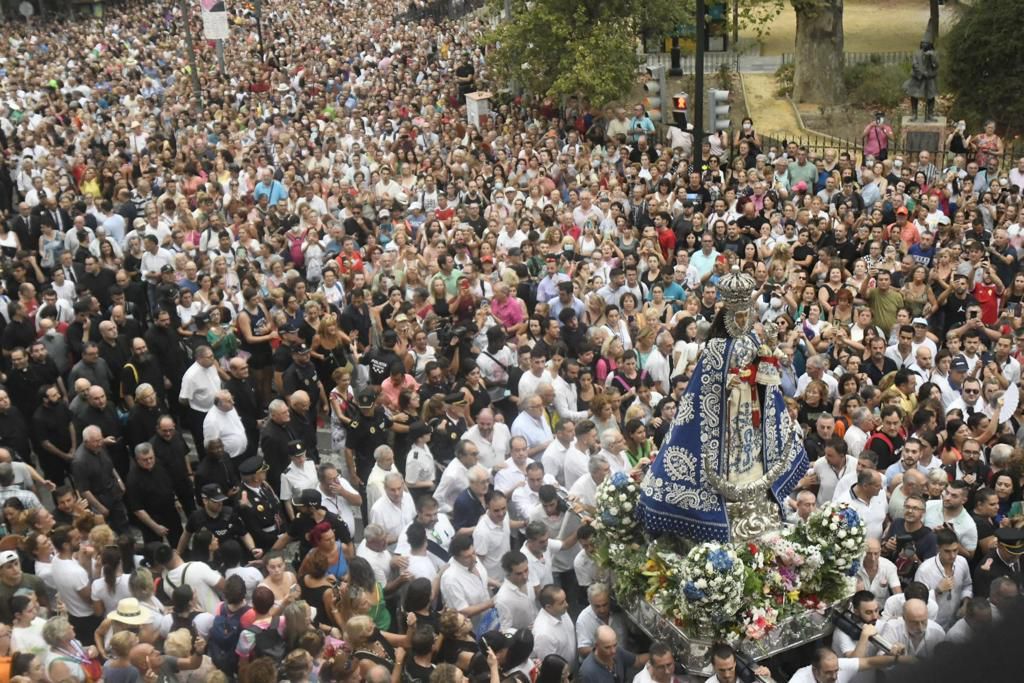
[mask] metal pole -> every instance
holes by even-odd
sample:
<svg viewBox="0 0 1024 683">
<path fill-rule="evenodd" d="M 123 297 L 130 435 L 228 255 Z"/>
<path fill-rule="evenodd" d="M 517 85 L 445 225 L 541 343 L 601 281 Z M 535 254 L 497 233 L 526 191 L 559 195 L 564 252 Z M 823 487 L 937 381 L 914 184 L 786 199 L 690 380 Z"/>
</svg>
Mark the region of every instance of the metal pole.
<svg viewBox="0 0 1024 683">
<path fill-rule="evenodd" d="M 201 86 L 198 73 L 198 68 L 190 21 L 189 5 L 187 0 L 179 0 L 179 6 L 181 11 L 185 34 L 187 48 L 189 53 L 189 57 L 193 94 L 197 103 L 197 110 L 203 109 Z"/>
<path fill-rule="evenodd" d="M 262 0 L 256 0 L 255 4 L 257 25 L 257 29 L 259 49 L 261 60 L 261 62 L 265 62 L 265 56 L 262 27 Z"/>
<path fill-rule="evenodd" d="M 702 173 L 702 146 L 704 138 L 704 113 L 703 109 L 704 95 L 704 61 L 706 24 L 705 19 L 705 0 L 696 0 L 696 36 L 695 69 L 694 118 L 693 167 L 698 173 Z"/>
</svg>

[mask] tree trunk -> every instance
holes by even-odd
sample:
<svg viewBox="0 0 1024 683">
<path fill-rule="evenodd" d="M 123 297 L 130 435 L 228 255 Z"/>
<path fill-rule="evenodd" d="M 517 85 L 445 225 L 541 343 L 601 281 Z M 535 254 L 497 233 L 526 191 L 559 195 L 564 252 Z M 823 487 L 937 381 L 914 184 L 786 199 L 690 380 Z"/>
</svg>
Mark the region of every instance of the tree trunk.
<svg viewBox="0 0 1024 683">
<path fill-rule="evenodd" d="M 843 101 L 845 94 L 843 78 L 844 63 L 843 0 L 791 0 L 797 17 L 794 86 L 794 99 L 798 102 L 806 102 L 822 104 L 837 104 Z"/>
<path fill-rule="evenodd" d="M 933 45 L 937 45 L 937 43 L 939 32 L 939 0 L 929 0 L 929 18 L 928 27 L 931 37 L 931 41 Z"/>
</svg>

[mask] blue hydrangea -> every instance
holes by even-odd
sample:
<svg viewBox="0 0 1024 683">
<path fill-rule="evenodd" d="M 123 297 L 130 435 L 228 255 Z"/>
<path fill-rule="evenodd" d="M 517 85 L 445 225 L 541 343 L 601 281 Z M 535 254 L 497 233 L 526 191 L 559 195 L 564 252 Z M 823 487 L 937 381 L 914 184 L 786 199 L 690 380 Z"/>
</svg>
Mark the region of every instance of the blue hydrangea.
<svg viewBox="0 0 1024 683">
<path fill-rule="evenodd" d="M 855 576 L 859 571 L 861 564 L 859 560 L 854 560 L 849 567 L 846 572 L 847 576 Z"/>
<path fill-rule="evenodd" d="M 707 558 L 716 572 L 722 573 L 726 573 L 731 571 L 733 567 L 733 561 L 725 550 L 721 549 L 716 549 L 708 552 Z"/>
<path fill-rule="evenodd" d="M 842 517 L 847 527 L 851 528 L 859 525 L 860 521 L 859 514 L 853 509 L 848 507 L 839 511 L 840 516 Z"/>
<path fill-rule="evenodd" d="M 604 511 L 601 515 L 601 520 L 604 524 L 609 525 L 613 525 L 617 523 L 618 519 L 608 511 Z"/>
<path fill-rule="evenodd" d="M 612 479 L 612 483 L 616 488 L 620 488 L 624 486 L 628 483 L 629 479 L 625 473 L 620 471 L 613 474 Z"/>
<path fill-rule="evenodd" d="M 706 597 L 706 594 L 695 585 L 692 581 L 688 581 L 683 588 L 684 595 L 688 601 L 695 602 L 702 600 Z"/>
</svg>

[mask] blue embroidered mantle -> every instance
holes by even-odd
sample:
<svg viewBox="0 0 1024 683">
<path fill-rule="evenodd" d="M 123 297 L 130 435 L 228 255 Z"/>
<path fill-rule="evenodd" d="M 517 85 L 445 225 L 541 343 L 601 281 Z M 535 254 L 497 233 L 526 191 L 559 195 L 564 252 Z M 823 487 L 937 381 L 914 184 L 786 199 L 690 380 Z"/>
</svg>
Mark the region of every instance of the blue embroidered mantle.
<svg viewBox="0 0 1024 683">
<path fill-rule="evenodd" d="M 668 533 L 700 542 L 710 541 L 729 542 L 731 535 L 725 498 L 712 486 L 703 463 L 714 464 L 714 474 L 724 478 L 727 474 L 725 447 L 726 442 L 728 395 L 727 385 L 730 368 L 751 362 L 736 356 L 761 344 L 752 333 L 740 343 L 733 339 L 712 339 L 708 341 L 680 402 L 670 433 L 643 479 L 637 515 L 645 529 L 654 535 Z M 776 385 L 758 385 L 757 389 L 762 396 L 761 424 L 763 471 L 782 471 L 770 484 L 770 496 L 778 507 L 781 525 L 784 501 L 809 467 L 799 427 L 795 425 L 787 412 L 780 387 Z"/>
</svg>

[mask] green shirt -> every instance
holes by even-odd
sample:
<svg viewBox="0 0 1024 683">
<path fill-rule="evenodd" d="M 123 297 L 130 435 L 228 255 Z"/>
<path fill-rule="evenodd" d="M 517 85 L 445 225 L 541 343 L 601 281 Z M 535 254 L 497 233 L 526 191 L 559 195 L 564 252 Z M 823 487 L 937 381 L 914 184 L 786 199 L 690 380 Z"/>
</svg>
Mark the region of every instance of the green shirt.
<svg viewBox="0 0 1024 683">
<path fill-rule="evenodd" d="M 898 310 L 904 305 L 903 295 L 891 288 L 884 292 L 876 288 L 867 291 L 867 301 L 872 312 L 874 323 L 881 328 L 887 337 L 896 320 Z"/>
</svg>

